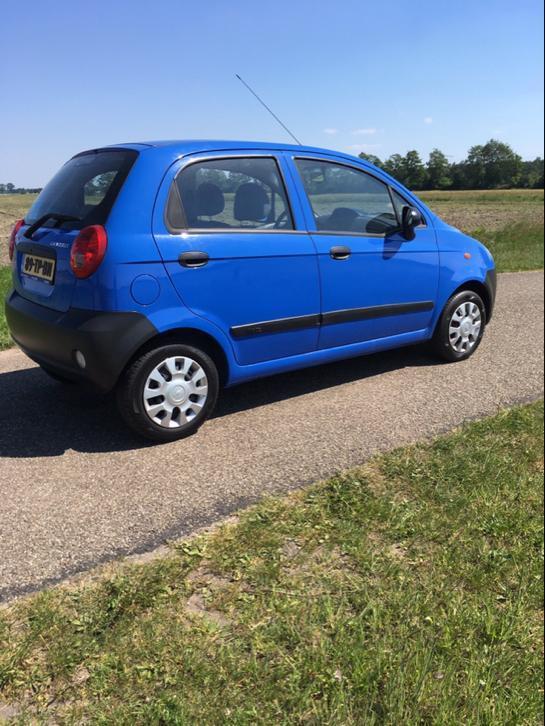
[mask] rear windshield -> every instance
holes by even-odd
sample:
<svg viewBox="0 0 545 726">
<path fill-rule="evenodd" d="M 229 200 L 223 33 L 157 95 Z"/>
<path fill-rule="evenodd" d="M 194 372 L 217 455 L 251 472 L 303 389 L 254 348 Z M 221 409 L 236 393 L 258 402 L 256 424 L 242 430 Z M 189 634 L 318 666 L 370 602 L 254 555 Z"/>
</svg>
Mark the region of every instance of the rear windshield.
<svg viewBox="0 0 545 726">
<path fill-rule="evenodd" d="M 65 229 L 77 229 L 94 224 L 104 224 L 119 192 L 138 154 L 135 150 L 112 150 L 108 149 L 88 152 L 75 156 L 65 164 L 44 188 L 25 217 L 25 223 L 32 224 L 47 213 L 67 215 L 78 220 L 66 222 L 62 225 Z M 51 220 L 43 224 L 58 226 L 58 222 Z"/>
</svg>

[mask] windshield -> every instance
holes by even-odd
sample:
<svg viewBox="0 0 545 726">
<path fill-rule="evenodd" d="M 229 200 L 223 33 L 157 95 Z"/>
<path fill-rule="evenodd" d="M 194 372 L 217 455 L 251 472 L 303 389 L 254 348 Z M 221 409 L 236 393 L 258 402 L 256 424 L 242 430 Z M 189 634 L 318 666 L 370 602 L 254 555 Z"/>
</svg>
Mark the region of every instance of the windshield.
<svg viewBox="0 0 545 726">
<path fill-rule="evenodd" d="M 138 154 L 135 150 L 109 149 L 88 152 L 75 156 L 65 164 L 44 188 L 25 217 L 25 223 L 32 225 L 46 214 L 65 215 L 71 219 L 62 223 L 64 229 L 79 229 L 92 224 L 104 224 L 119 192 Z M 44 226 L 59 225 L 57 220 L 44 221 Z"/>
</svg>

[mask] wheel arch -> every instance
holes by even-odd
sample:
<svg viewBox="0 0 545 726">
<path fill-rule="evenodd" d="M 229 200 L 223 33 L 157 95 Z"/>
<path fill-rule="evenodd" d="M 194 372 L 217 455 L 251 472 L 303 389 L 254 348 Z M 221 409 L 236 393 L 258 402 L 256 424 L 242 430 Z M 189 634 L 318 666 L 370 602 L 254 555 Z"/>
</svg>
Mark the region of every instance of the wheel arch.
<svg viewBox="0 0 545 726">
<path fill-rule="evenodd" d="M 476 293 L 481 297 L 485 306 L 486 318 L 486 323 L 488 323 L 492 317 L 493 305 L 493 301 L 492 296 L 486 284 L 476 279 L 472 279 L 463 283 L 456 288 L 449 297 L 449 300 L 455 295 L 463 291 L 468 290 Z"/>
<path fill-rule="evenodd" d="M 201 350 L 209 355 L 216 365 L 220 379 L 220 385 L 223 386 L 227 383 L 229 376 L 229 362 L 224 350 L 219 342 L 210 334 L 196 328 L 186 327 L 180 327 L 161 332 L 149 339 L 138 348 L 133 354 L 124 367 L 124 371 L 139 357 L 143 354 L 159 346 L 177 343 L 191 345 Z"/>
<path fill-rule="evenodd" d="M 483 301 L 485 308 L 486 324 L 489 323 L 493 313 L 495 297 L 485 282 L 476 278 L 470 278 L 461 283 L 448 294 L 443 300 L 442 304 L 437 310 L 436 317 L 432 324 L 432 338 L 435 336 L 440 325 L 445 309 L 452 297 L 466 290 L 474 292 L 480 296 Z"/>
</svg>

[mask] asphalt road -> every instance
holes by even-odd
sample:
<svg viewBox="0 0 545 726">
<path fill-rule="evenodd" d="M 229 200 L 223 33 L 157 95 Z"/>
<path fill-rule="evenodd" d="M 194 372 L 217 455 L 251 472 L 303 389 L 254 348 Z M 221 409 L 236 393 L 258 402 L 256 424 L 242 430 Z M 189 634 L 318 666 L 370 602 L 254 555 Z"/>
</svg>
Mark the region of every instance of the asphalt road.
<svg viewBox="0 0 545 726">
<path fill-rule="evenodd" d="M 143 445 L 124 430 L 111 402 L 86 397 L 76 389 L 53 383 L 16 349 L 0 354 L 0 601 L 34 590 L 120 555 L 150 550 L 167 539 L 194 531 L 258 499 L 266 493 L 282 492 L 362 462 L 373 453 L 443 432 L 470 418 L 493 413 L 502 406 L 536 399 L 543 395 L 543 272 L 500 275 L 496 314 L 478 353 L 468 362 L 452 365 L 438 363 L 416 348 L 333 364 L 256 382 L 224 392 L 217 414 L 194 437 L 178 443 L 160 446 Z"/>
</svg>

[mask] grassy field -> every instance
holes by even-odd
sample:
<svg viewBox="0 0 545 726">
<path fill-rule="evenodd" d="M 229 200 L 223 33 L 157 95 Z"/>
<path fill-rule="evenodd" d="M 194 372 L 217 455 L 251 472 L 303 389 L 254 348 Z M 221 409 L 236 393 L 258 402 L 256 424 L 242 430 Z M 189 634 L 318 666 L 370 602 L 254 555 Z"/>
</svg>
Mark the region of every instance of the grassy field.
<svg viewBox="0 0 545 726">
<path fill-rule="evenodd" d="M 493 253 L 499 271 L 518 271 L 544 268 L 544 190 L 490 190 L 492 191 L 423 192 L 418 195 L 444 220 L 483 242 Z"/>
<path fill-rule="evenodd" d="M 0 196 L 0 266 L 8 264 L 8 242 L 10 233 L 14 223 L 18 219 L 24 218 L 25 214 L 36 198 L 37 195 L 33 194 L 12 195 L 4 194 Z"/>
<path fill-rule="evenodd" d="M 45 592 L 0 611 L 0 706 L 25 722 L 147 724 L 534 724 L 542 722 L 543 572 L 543 403 L 506 411 L 429 443 L 403 449 L 375 458 L 362 468 L 283 498 L 269 500 L 242 514 L 239 521 L 170 548 L 167 554 L 140 564 L 112 565 L 84 581 Z"/>
<path fill-rule="evenodd" d="M 7 267 L 0 267 L 0 350 L 3 350 L 11 345 L 11 340 L 9 335 L 5 318 L 3 301 L 11 284 L 11 268 Z"/>
<path fill-rule="evenodd" d="M 424 192 L 420 194 L 421 198 L 446 221 L 484 242 L 494 254 L 499 271 L 517 271 L 544 268 L 544 194 L 543 190 L 499 190 L 501 191 Z M 4 295 L 7 287 L 8 275 L 2 269 L 8 262 L 8 239 L 10 230 L 15 220 L 22 217 L 35 198 L 35 195 L 0 195 L 0 297 Z M 0 312 L 0 349 L 6 346 L 8 340 L 4 322 Z"/>
</svg>

